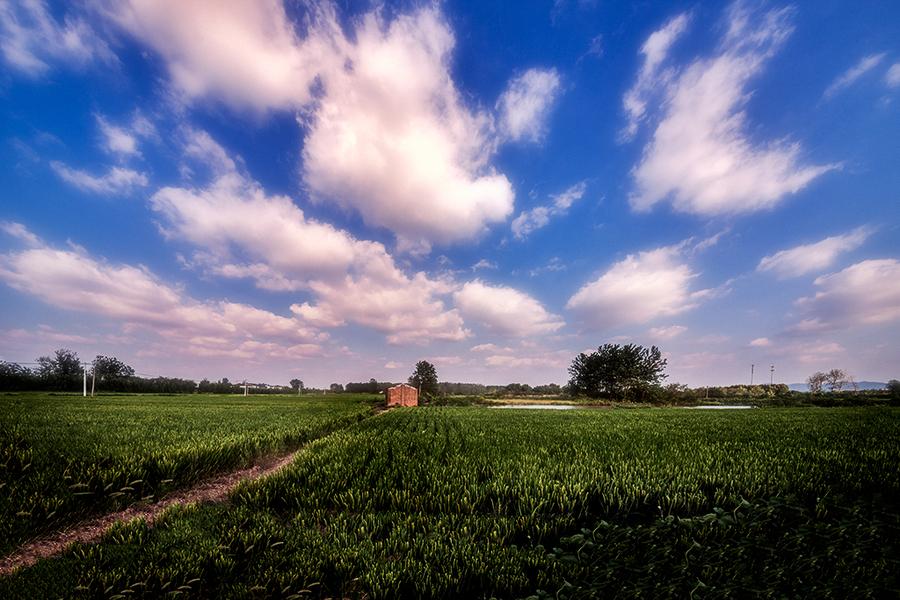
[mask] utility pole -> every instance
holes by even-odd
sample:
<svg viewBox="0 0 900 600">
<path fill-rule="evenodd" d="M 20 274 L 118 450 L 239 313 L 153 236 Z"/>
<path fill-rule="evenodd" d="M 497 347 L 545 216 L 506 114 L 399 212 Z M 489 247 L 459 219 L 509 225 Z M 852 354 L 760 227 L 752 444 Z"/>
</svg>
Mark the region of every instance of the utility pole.
<svg viewBox="0 0 900 600">
<path fill-rule="evenodd" d="M 96 372 L 96 368 L 92 368 L 91 392 L 91 397 L 94 397 L 95 392 Z"/>
<path fill-rule="evenodd" d="M 751 387 L 753 385 L 754 375 L 755 364 L 751 364 L 751 374 L 750 383 Z"/>
<path fill-rule="evenodd" d="M 83 397 L 87 397 L 87 373 L 86 369 L 87 365 L 86 363 L 83 363 Z"/>
<path fill-rule="evenodd" d="M 773 385 L 774 383 L 774 378 L 775 366 L 771 364 L 770 369 L 770 384 Z"/>
</svg>

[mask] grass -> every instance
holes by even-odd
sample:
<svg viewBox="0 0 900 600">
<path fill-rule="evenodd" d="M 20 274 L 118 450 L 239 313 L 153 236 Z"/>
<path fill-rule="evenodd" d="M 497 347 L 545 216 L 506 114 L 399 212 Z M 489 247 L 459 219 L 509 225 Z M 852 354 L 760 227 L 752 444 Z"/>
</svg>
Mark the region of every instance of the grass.
<svg viewBox="0 0 900 600">
<path fill-rule="evenodd" d="M 140 500 L 152 500 L 176 488 L 186 486 L 214 473 L 244 465 L 260 455 L 294 447 L 369 413 L 365 396 L 316 397 L 264 396 L 176 396 L 130 395 L 89 398 L 74 395 L 29 393 L 0 395 L 0 555 L 9 552 L 19 543 L 41 532 L 64 525 L 89 514 L 118 508 Z"/>
<path fill-rule="evenodd" d="M 226 505 L 184 507 L 168 512 L 152 529 L 140 521 L 114 528 L 99 545 L 81 546 L 0 582 L 0 597 L 57 596 L 73 589 L 87 596 L 139 595 L 154 597 L 174 592 L 203 597 L 365 597 L 369 598 L 538 597 L 783 596 L 882 597 L 897 589 L 900 476 L 900 410 L 871 408 L 757 410 L 714 413 L 673 409 L 633 410 L 509 411 L 470 407 L 399 409 L 334 432 L 306 446 L 291 465 L 274 476 L 239 486 Z"/>
</svg>

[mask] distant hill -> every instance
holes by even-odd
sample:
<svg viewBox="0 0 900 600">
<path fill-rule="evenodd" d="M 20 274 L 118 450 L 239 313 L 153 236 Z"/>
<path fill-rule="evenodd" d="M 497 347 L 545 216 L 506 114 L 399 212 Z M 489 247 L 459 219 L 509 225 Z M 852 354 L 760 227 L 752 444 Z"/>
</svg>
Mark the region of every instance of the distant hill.
<svg viewBox="0 0 900 600">
<path fill-rule="evenodd" d="M 885 389 L 887 385 L 885 382 L 863 381 L 856 382 L 856 383 L 859 390 L 878 390 Z M 805 383 L 792 383 L 787 386 L 793 391 L 808 392 L 808 385 Z M 848 386 L 844 389 L 852 389 L 852 386 Z"/>
</svg>

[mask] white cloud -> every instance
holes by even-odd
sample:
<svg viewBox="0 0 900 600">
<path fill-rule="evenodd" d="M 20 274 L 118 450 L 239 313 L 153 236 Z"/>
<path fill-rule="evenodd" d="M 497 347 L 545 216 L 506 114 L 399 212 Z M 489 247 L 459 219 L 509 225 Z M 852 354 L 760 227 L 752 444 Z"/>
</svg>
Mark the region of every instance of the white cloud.
<svg viewBox="0 0 900 600">
<path fill-rule="evenodd" d="M 751 141 L 747 131 L 747 116 L 743 109 L 751 95 L 747 88 L 750 81 L 761 72 L 765 63 L 778 49 L 791 32 L 788 9 L 774 10 L 761 15 L 754 15 L 738 2 L 728 12 L 728 29 L 715 56 L 695 60 L 672 75 L 658 106 L 661 117 L 639 163 L 632 172 L 637 187 L 629 200 L 634 210 L 644 211 L 669 198 L 677 211 L 703 215 L 738 214 L 771 208 L 837 165 L 802 165 L 800 144 L 783 139 L 762 143 Z M 645 115 L 643 108 L 635 114 Z"/>
<path fill-rule="evenodd" d="M 827 99 L 832 97 L 839 92 L 851 86 L 860 78 L 879 64 L 885 57 L 886 53 L 880 53 L 863 57 L 852 67 L 848 69 L 836 78 L 828 87 L 822 96 Z"/>
<path fill-rule="evenodd" d="M 39 238 L 30 231 L 21 223 L 9 221 L 0 221 L 0 230 L 10 236 L 18 239 L 29 246 L 37 246 L 41 245 Z"/>
<path fill-rule="evenodd" d="M 482 269 L 496 270 L 498 267 L 496 263 L 485 259 L 481 259 L 471 267 L 471 271 L 476 271 Z"/>
<path fill-rule="evenodd" d="M 660 29 L 651 34 L 642 46 L 640 52 L 643 56 L 643 63 L 634 84 L 623 97 L 623 104 L 629 121 L 621 136 L 624 140 L 631 140 L 637 133 L 640 123 L 645 117 L 648 102 L 654 93 L 665 86 L 673 75 L 672 69 L 660 72 L 660 68 L 671 46 L 686 30 L 689 20 L 688 13 L 683 13 L 671 19 Z"/>
<path fill-rule="evenodd" d="M 115 62 L 115 57 L 100 36 L 82 19 L 71 14 L 65 15 L 61 23 L 54 19 L 43 0 L 11 0 L 0 3 L 0 50 L 6 63 L 12 68 L 29 76 L 36 77 L 44 74 L 51 69 L 50 62 L 61 62 L 78 67 L 82 67 L 94 61 L 110 64 Z"/>
<path fill-rule="evenodd" d="M 293 354 L 315 352 L 326 336 L 296 319 L 282 316 L 247 305 L 225 301 L 198 301 L 184 295 L 182 291 L 164 283 L 144 267 L 112 264 L 93 258 L 81 249 L 61 250 L 42 245 L 37 247 L 0 256 L 0 278 L 16 290 L 36 297 L 50 305 L 64 309 L 93 314 L 124 324 L 128 328 L 143 328 L 155 332 L 170 347 L 177 347 L 189 353 L 227 355 L 235 351 L 246 352 L 255 344 L 257 350 L 267 350 L 274 355 L 281 351 Z"/>
<path fill-rule="evenodd" d="M 512 211 L 514 195 L 509 180 L 488 165 L 499 143 L 491 113 L 466 106 L 450 75 L 454 36 L 436 6 L 426 7 L 385 23 L 379 10 L 360 17 L 352 26 L 352 34 L 345 38 L 331 3 L 309 9 L 303 32 L 297 32 L 279 0 L 226 4 L 212 1 L 111 4 L 107 11 L 116 22 L 161 54 L 167 63 L 173 87 L 187 99 L 215 98 L 237 107 L 299 110 L 301 126 L 306 130 L 301 169 L 305 189 L 314 201 L 330 202 L 359 213 L 368 225 L 386 228 L 396 233 L 400 249 L 418 253 L 427 252 L 434 243 L 444 244 L 476 237 L 490 224 L 505 220 Z"/>
<path fill-rule="evenodd" d="M 367 15 L 356 30 L 356 39 L 347 59 L 350 66 L 323 75 L 325 93 L 313 110 L 303 152 L 303 178 L 314 199 L 331 202 L 357 211 L 368 224 L 387 228 L 397 234 L 401 249 L 426 250 L 431 243 L 448 243 L 478 236 L 489 223 L 503 221 L 512 212 L 514 195 L 510 181 L 487 165 L 496 147 L 490 114 L 466 108 L 450 76 L 450 57 L 455 38 L 435 8 L 427 8 L 385 24 L 374 14 Z"/>
<path fill-rule="evenodd" d="M 345 53 L 342 48 L 344 41 L 329 4 L 310 9 L 305 39 L 298 37 L 281 0 L 221 3 L 216 0 L 199 0 L 188 2 L 165 0 L 150 2 L 132 0 L 107 4 L 107 15 L 126 30 L 159 53 L 166 61 L 171 82 L 175 89 L 187 99 L 217 97 L 233 105 L 264 111 L 273 108 L 300 108 L 312 100 L 311 88 L 321 70 L 342 68 Z"/>
<path fill-rule="evenodd" d="M 535 207 L 521 213 L 512 221 L 511 228 L 516 239 L 524 239 L 532 232 L 547 225 L 551 217 L 564 215 L 574 202 L 582 198 L 586 190 L 587 183 L 583 181 L 572 186 L 563 192 L 551 197 L 552 203 L 548 205 Z"/>
<path fill-rule="evenodd" d="M 497 102 L 497 107 L 502 135 L 513 141 L 524 141 L 538 142 L 545 136 L 546 122 L 550 111 L 559 93 L 561 85 L 559 75 L 555 69 L 542 69 L 532 68 L 510 81 L 506 89 Z"/>
<path fill-rule="evenodd" d="M 697 276 L 688 265 L 682 262 L 683 244 L 633 254 L 616 263 L 598 278 L 586 284 L 569 299 L 566 307 L 576 313 L 586 326 L 593 329 L 607 329 L 615 326 L 644 323 L 659 317 L 676 315 L 696 307 L 701 300 L 711 295 L 711 290 L 691 291 L 691 282 Z"/>
<path fill-rule="evenodd" d="M 891 88 L 895 88 L 900 87 L 900 63 L 894 63 L 887 71 L 884 78 L 886 84 Z"/>
<path fill-rule="evenodd" d="M 261 264 L 287 278 L 335 277 L 344 274 L 354 260 L 357 252 L 353 238 L 329 225 L 307 219 L 302 211 L 287 196 L 267 196 L 260 186 L 233 171 L 219 177 L 207 188 L 198 190 L 172 187 L 162 188 L 151 197 L 151 207 L 163 217 L 165 231 L 168 235 L 207 249 L 225 261 L 233 260 L 231 249 L 239 249 L 251 263 L 242 266 L 243 272 L 233 267 L 231 273 L 244 276 L 262 272 L 251 265 Z"/>
<path fill-rule="evenodd" d="M 155 128 L 151 122 L 139 113 L 137 112 L 128 126 L 115 125 L 102 115 L 96 113 L 95 117 L 102 136 L 102 148 L 109 153 L 126 158 L 133 156 L 140 156 L 139 145 L 139 138 L 155 137 L 157 133 Z"/>
<path fill-rule="evenodd" d="M 125 156 L 140 155 L 137 138 L 124 128 L 112 124 L 103 117 L 97 114 L 96 118 L 103 138 L 103 148 L 110 153 Z"/>
<path fill-rule="evenodd" d="M 566 264 L 558 257 L 552 257 L 547 263 L 541 266 L 534 268 L 529 271 L 529 276 L 534 277 L 549 272 L 558 272 L 565 271 L 567 268 Z"/>
<path fill-rule="evenodd" d="M 513 352 L 513 349 L 509 347 L 500 347 L 495 344 L 491 343 L 487 343 L 485 344 L 481 344 L 474 346 L 469 350 L 472 352 L 479 352 L 506 353 Z"/>
<path fill-rule="evenodd" d="M 749 345 L 752 347 L 767 347 L 771 345 L 771 341 L 765 337 L 759 337 L 761 338 L 756 338 L 751 341 Z"/>
<path fill-rule="evenodd" d="M 757 271 L 772 271 L 781 279 L 800 276 L 811 272 L 824 270 L 832 265 L 840 254 L 858 248 L 872 232 L 868 227 L 859 227 L 846 234 L 842 235 L 829 237 L 812 244 L 801 245 L 790 249 L 780 251 L 772 255 L 763 258 L 757 267 Z"/>
<path fill-rule="evenodd" d="M 51 167 L 61 179 L 84 191 L 107 195 L 126 195 L 131 193 L 134 188 L 147 186 L 149 182 L 146 174 L 122 167 L 111 167 L 105 175 L 93 175 L 84 171 L 72 168 L 65 164 L 58 161 L 51 161 Z"/>
<path fill-rule="evenodd" d="M 467 283 L 458 291 L 454 293 L 454 302 L 465 317 L 481 323 L 490 330 L 501 335 L 518 336 L 523 337 L 551 333 L 563 327 L 564 323 L 560 317 L 550 313 L 535 299 L 524 293 L 509 287 L 486 285 L 478 279 Z"/>
<path fill-rule="evenodd" d="M 185 155 L 207 166 L 214 174 L 221 175 L 236 171 L 237 167 L 236 163 L 228 154 L 226 150 L 205 131 L 187 127 L 183 133 L 183 151 Z"/>
<path fill-rule="evenodd" d="M 672 326 L 652 328 L 649 331 L 650 336 L 655 339 L 669 340 L 679 336 L 687 330 L 686 326 L 673 325 Z"/>
<path fill-rule="evenodd" d="M 818 290 L 813 296 L 800 298 L 796 303 L 803 315 L 802 319 L 790 328 L 788 332 L 803 334 L 868 325 L 887 323 L 900 320 L 900 261 L 893 259 L 875 259 L 858 262 L 838 272 L 818 277 L 814 282 Z"/>
<path fill-rule="evenodd" d="M 469 336 L 457 311 L 447 309 L 440 297 L 452 292 L 452 283 L 419 273 L 409 276 L 402 271 L 381 244 L 357 239 L 346 232 L 309 218 L 287 196 L 270 196 L 256 183 L 233 171 L 221 175 L 205 189 L 163 188 L 152 196 L 151 205 L 162 217 L 162 227 L 167 236 L 190 243 L 202 249 L 194 259 L 210 272 L 221 276 L 252 278 L 260 288 L 281 291 L 306 291 L 312 294 L 313 302 L 296 303 L 291 308 L 295 315 L 316 327 L 335 327 L 351 322 L 385 333 L 390 343 L 423 343 L 434 339 L 459 340 Z M 214 164 L 228 165 L 219 154 L 220 146 L 204 143 L 213 150 Z"/>
</svg>

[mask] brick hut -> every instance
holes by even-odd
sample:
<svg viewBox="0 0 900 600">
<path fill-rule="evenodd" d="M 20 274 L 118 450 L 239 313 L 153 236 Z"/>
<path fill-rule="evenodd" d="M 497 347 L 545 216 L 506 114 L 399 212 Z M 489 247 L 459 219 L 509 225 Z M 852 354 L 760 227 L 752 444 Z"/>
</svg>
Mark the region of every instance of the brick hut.
<svg viewBox="0 0 900 600">
<path fill-rule="evenodd" d="M 418 406 L 418 390 L 413 386 L 403 383 L 391 387 L 386 390 L 387 402 L 387 406 Z"/>
</svg>

